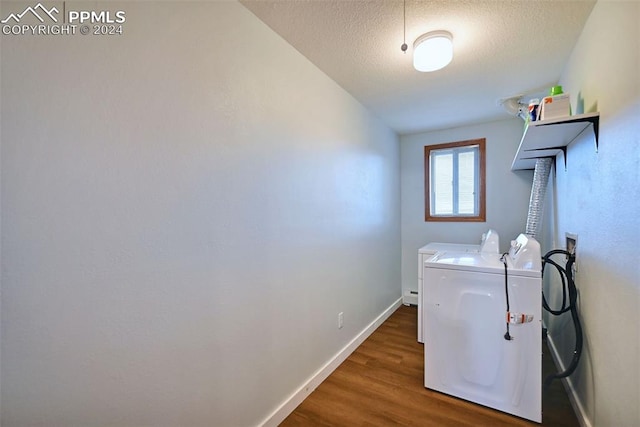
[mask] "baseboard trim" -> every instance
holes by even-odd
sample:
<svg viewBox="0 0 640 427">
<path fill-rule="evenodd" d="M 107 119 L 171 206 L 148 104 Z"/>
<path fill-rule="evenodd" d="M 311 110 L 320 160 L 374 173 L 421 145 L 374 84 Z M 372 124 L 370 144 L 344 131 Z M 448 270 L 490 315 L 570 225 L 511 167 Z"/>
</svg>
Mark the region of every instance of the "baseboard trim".
<svg viewBox="0 0 640 427">
<path fill-rule="evenodd" d="M 322 367 L 307 380 L 272 413 L 258 426 L 265 427 L 276 427 L 326 379 L 352 352 L 388 318 L 402 303 L 401 297 L 386 309 L 343 348 L 336 354 Z"/>
<path fill-rule="evenodd" d="M 571 378 L 568 377 L 561 379 L 577 418 L 581 426 L 582 427 L 592 427 L 592 425 L 572 383 Z M 547 341 L 554 363 L 560 372 L 565 370 L 566 368 L 562 361 L 555 345 L 553 339 L 550 335 L 547 335 Z"/>
</svg>

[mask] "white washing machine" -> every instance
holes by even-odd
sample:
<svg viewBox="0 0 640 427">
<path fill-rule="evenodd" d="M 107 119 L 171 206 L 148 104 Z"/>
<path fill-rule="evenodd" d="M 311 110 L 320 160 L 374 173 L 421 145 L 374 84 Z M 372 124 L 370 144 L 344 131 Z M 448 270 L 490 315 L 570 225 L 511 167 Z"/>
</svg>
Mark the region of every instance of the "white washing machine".
<svg viewBox="0 0 640 427">
<path fill-rule="evenodd" d="M 423 333 L 422 329 L 423 319 L 422 303 L 423 281 L 423 276 L 424 262 L 431 258 L 439 252 L 445 251 L 462 252 L 480 252 L 499 253 L 499 235 L 495 230 L 490 229 L 482 235 L 480 244 L 465 244 L 445 243 L 433 242 L 426 245 L 419 249 L 418 254 L 419 261 L 418 266 L 418 295 L 417 299 L 418 313 L 418 322 L 417 341 L 423 344 Z"/>
<path fill-rule="evenodd" d="M 507 286 L 505 286 L 505 268 L 500 253 L 440 252 L 424 263 L 423 315 L 425 368 L 425 387 L 537 422 L 541 422 L 541 361 L 541 294 L 542 290 L 540 246 L 536 240 L 521 234 L 512 244 L 509 253 L 504 256 L 507 266 Z M 505 339 L 508 324 L 510 340 Z"/>
</svg>

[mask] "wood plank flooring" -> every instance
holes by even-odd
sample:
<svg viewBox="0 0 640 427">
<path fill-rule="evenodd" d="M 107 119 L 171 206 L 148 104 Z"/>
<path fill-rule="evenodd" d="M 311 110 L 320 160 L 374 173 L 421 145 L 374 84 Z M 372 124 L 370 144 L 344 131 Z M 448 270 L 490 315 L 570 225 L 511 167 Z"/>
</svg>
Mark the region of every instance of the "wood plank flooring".
<svg viewBox="0 0 640 427">
<path fill-rule="evenodd" d="M 538 426 L 539 424 L 427 389 L 423 385 L 423 346 L 416 341 L 417 321 L 417 307 L 401 306 L 330 375 L 324 382 L 281 423 L 281 427 L 310 426 L 473 426 Z M 579 423 L 574 413 L 561 382 L 555 380 L 551 387 L 543 392 L 543 426 L 565 427 L 579 427 Z M 543 377 L 556 369 L 544 343 Z"/>
</svg>

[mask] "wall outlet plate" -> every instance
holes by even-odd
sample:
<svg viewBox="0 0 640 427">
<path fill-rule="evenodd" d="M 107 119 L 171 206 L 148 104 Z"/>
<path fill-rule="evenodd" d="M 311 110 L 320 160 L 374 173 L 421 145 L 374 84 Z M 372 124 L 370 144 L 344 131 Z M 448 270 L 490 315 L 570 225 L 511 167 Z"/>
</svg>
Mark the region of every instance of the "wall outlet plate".
<svg viewBox="0 0 640 427">
<path fill-rule="evenodd" d="M 574 233 L 570 233 L 566 232 L 565 235 L 565 248 L 568 252 L 572 253 L 575 257 L 575 261 L 573 265 L 573 273 L 577 272 L 577 249 L 578 235 Z"/>
</svg>

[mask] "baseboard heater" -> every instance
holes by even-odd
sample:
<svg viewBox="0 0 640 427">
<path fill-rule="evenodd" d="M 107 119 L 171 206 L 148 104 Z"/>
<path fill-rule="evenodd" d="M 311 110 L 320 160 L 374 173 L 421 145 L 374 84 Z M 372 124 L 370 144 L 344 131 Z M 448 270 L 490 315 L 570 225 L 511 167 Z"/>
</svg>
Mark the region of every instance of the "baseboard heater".
<svg viewBox="0 0 640 427">
<path fill-rule="evenodd" d="M 418 304 L 418 292 L 416 291 L 407 291 L 403 297 L 403 304 L 406 306 L 412 305 L 417 306 Z"/>
</svg>

